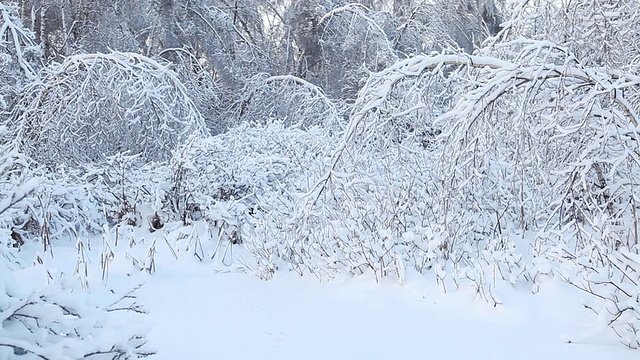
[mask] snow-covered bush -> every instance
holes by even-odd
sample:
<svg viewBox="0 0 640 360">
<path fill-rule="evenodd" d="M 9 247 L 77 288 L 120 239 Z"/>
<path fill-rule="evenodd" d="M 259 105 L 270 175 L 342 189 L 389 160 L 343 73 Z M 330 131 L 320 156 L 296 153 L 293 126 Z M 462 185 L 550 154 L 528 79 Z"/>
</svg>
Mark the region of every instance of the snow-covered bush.
<svg viewBox="0 0 640 360">
<path fill-rule="evenodd" d="M 163 202 L 165 201 L 170 188 L 170 181 L 171 177 L 170 170 L 166 162 L 148 163 L 138 154 L 130 156 L 128 152 L 111 155 L 102 163 L 88 165 L 78 172 L 78 181 L 91 188 L 91 193 L 100 205 L 98 210 L 110 225 L 117 225 L 124 224 L 132 226 L 144 226 L 150 221 L 148 217 L 154 214 L 166 216 Z"/>
<path fill-rule="evenodd" d="M 25 201 L 25 198 L 31 198 L 31 194 L 39 187 L 42 180 L 34 172 L 31 161 L 25 156 L 17 151 L 9 144 L 6 138 L 8 134 L 7 127 L 1 126 L 0 132 L 0 227 L 8 232 L 4 240 L 0 235 L 0 254 L 4 246 L 20 247 L 24 242 L 22 231 L 30 217 L 25 214 L 25 207 L 17 207 L 18 204 L 22 205 Z M 7 239 L 11 239 L 10 243 Z"/>
<path fill-rule="evenodd" d="M 23 241 L 29 240 L 42 242 L 45 251 L 52 251 L 51 245 L 61 241 L 74 243 L 79 239 L 90 238 L 101 233 L 105 224 L 114 225 L 123 223 L 141 225 L 141 212 L 136 210 L 136 206 L 151 207 L 155 194 L 154 183 L 148 178 L 156 178 L 152 168 L 131 169 L 123 167 L 122 163 L 115 161 L 112 157 L 99 168 L 89 167 L 80 169 L 60 168 L 56 171 L 45 172 L 41 169 L 32 174 L 38 176 L 38 186 L 16 206 L 12 207 L 3 218 L 4 223 Z M 157 176 L 157 180 L 161 181 L 162 177 Z M 156 189 L 161 192 L 161 188 Z"/>
<path fill-rule="evenodd" d="M 170 172 L 168 166 L 156 163 L 145 164 L 138 155 L 117 154 L 98 164 L 91 164 L 78 168 L 61 167 L 56 170 L 45 171 L 41 169 L 28 174 L 37 177 L 38 181 L 32 192 L 23 198 L 21 202 L 7 211 L 2 218 L 2 224 L 13 231 L 13 235 L 23 241 L 29 240 L 42 242 L 45 251 L 51 251 L 56 242 L 74 243 L 81 239 L 90 239 L 102 233 L 106 225 L 120 227 L 126 226 L 155 228 L 152 223 L 154 214 L 161 223 L 169 219 L 168 212 L 163 206 L 170 186 Z M 86 245 L 91 248 L 90 240 Z"/>
<path fill-rule="evenodd" d="M 171 162 L 172 176 L 172 188 L 169 194 L 172 209 L 183 221 L 205 219 L 220 226 L 232 227 L 228 231 L 230 236 L 238 237 L 241 228 L 251 213 L 268 212 L 291 193 L 302 190 L 299 181 L 304 181 L 304 176 L 316 163 L 321 163 L 332 140 L 327 131 L 316 127 L 304 130 L 277 122 L 263 125 L 251 125 L 246 123 L 223 134 L 203 139 L 195 137 L 181 147 L 177 149 Z"/>
<path fill-rule="evenodd" d="M 586 281 L 586 290 L 594 295 L 595 304 L 591 307 L 598 315 L 603 324 L 611 328 L 620 338 L 623 344 L 634 349 L 640 349 L 640 257 L 637 252 L 631 252 L 623 250 L 609 255 L 610 266 L 600 274 L 589 272 Z"/>
<path fill-rule="evenodd" d="M 143 310 L 131 302 L 132 294 L 127 294 L 109 306 L 103 307 L 93 302 L 87 293 L 77 292 L 63 280 L 59 280 L 41 289 L 23 289 L 2 262 L 2 274 L 0 281 L 0 357 L 5 359 L 136 359 L 154 354 L 146 346 L 145 332 L 138 326 L 133 326 L 124 314 L 132 312 L 143 314 Z"/>
<path fill-rule="evenodd" d="M 574 252 L 572 248 L 566 246 L 556 248 L 551 257 L 560 262 L 561 266 L 555 266 L 554 272 L 564 280 L 587 294 L 592 296 L 585 301 L 584 306 L 594 312 L 595 318 L 594 328 L 598 331 L 610 328 L 620 339 L 621 343 L 633 349 L 640 349 L 640 258 L 636 247 L 630 251 L 625 249 L 608 254 L 601 258 L 602 262 L 595 262 L 593 256 Z M 597 248 L 593 252 L 600 252 Z"/>
<path fill-rule="evenodd" d="M 164 64 L 144 56 L 128 53 L 112 53 L 108 54 L 86 54 L 70 56 L 60 64 L 54 63 L 43 72 L 42 81 L 28 86 L 23 97 L 15 108 L 12 121 L 17 130 L 16 141 L 22 151 L 44 164 L 53 165 L 64 163 L 74 166 L 94 161 L 101 161 L 109 156 L 128 151 L 134 154 L 141 153 L 145 161 L 169 159 L 172 149 L 194 133 L 206 134 L 204 121 L 175 74 Z"/>
<path fill-rule="evenodd" d="M 300 273 L 310 272 L 322 279 L 341 273 L 361 274 L 370 271 L 378 277 L 393 274 L 403 281 L 405 267 L 412 267 L 420 272 L 435 268 L 439 281 L 445 278 L 446 261 L 452 257 L 452 250 L 441 235 L 443 228 L 432 223 L 432 200 L 435 195 L 433 164 L 435 160 L 432 148 L 437 131 L 431 127 L 434 115 L 444 109 L 446 101 L 430 101 L 430 97 L 443 91 L 446 81 L 432 81 L 426 77 L 402 82 L 403 75 L 386 78 L 387 71 L 372 76 L 366 88 L 361 91 L 348 127 L 339 143 L 332 150 L 333 155 L 306 175 L 307 181 L 301 184 L 301 192 L 278 204 L 257 221 L 249 250 L 256 256 L 258 275 L 267 279 L 282 263 Z M 426 109 L 435 111 L 431 115 Z"/>
<path fill-rule="evenodd" d="M 75 173 L 70 171 L 70 174 L 56 173 L 41 174 L 40 183 L 37 189 L 14 210 L 13 222 L 15 231 L 21 234 L 25 240 L 29 239 L 43 242 L 44 251 L 51 250 L 50 246 L 57 241 L 66 240 L 74 241 L 79 237 L 84 237 L 96 234 L 101 228 L 105 220 L 102 212 L 99 198 L 94 193 L 95 187 L 87 183 Z"/>
<path fill-rule="evenodd" d="M 3 139 L 0 149 L 0 356 L 4 359 L 75 359 L 84 358 L 117 359 L 133 359 L 152 354 L 145 347 L 145 333 L 140 329 L 127 323 L 126 317 L 121 317 L 121 313 L 143 311 L 131 301 L 131 293 L 118 299 L 111 305 L 103 306 L 92 302 L 87 294 L 75 291 L 63 278 L 43 288 L 30 288 L 31 282 L 25 281 L 19 287 L 11 271 L 16 270 L 17 259 L 11 255 L 11 247 L 20 247 L 24 241 L 24 231 L 32 231 L 39 234 L 47 252 L 51 249 L 51 239 L 59 236 L 55 231 L 74 233 L 91 224 L 91 209 L 81 208 L 88 198 L 85 194 L 77 197 L 78 191 L 62 182 L 52 181 L 54 177 L 46 177 L 32 168 L 29 159 L 18 152 Z M 48 194 L 47 204 L 43 204 L 43 193 Z M 2 135 L 6 135 L 6 129 L 2 128 Z"/>
<path fill-rule="evenodd" d="M 438 280 L 470 279 L 485 297 L 494 297 L 486 291 L 498 276 L 514 284 L 525 273 L 526 264 L 515 250 L 515 238 L 529 232 L 563 232 L 561 243 L 575 243 L 575 234 L 595 234 L 602 225 L 609 230 L 602 244 L 609 252 L 635 244 L 633 227 L 624 224 L 636 224 L 637 201 L 633 187 L 639 182 L 637 118 L 634 107 L 624 95 L 624 90 L 638 85 L 636 75 L 579 66 L 563 49 L 546 42 L 522 41 L 498 46 L 493 53 L 481 56 L 443 54 L 410 58 L 372 76 L 359 95 L 348 126 L 322 176 L 315 175 L 316 182 L 305 195 L 272 212 L 259 224 L 256 233 L 261 274 L 266 277 L 283 261 L 299 272 L 310 271 L 322 278 L 333 273 L 358 273 L 368 269 L 380 277 L 392 273 L 402 278 L 405 266 L 421 271 L 434 268 Z M 544 256 L 545 247 L 556 243 L 544 241 L 536 242 L 533 256 Z M 578 248 L 591 250 L 598 242 L 579 240 Z M 430 117 L 419 113 L 429 108 Z"/>
</svg>

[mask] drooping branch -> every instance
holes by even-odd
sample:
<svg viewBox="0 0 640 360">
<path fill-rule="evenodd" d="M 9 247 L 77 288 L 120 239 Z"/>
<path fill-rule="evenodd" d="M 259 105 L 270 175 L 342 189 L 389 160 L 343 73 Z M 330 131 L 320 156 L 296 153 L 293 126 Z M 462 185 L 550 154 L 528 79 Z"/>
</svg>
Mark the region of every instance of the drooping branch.
<svg viewBox="0 0 640 360">
<path fill-rule="evenodd" d="M 305 80 L 292 75 L 284 75 L 270 76 L 266 74 L 259 74 L 247 82 L 246 88 L 243 92 L 244 97 L 230 106 L 228 111 L 230 115 L 238 120 L 262 123 L 274 120 L 283 121 L 288 125 L 300 125 L 306 128 L 313 126 L 321 126 L 329 131 L 335 131 L 341 127 L 339 120 L 337 107 L 325 94 L 321 88 Z"/>
<path fill-rule="evenodd" d="M 378 73 L 372 74 L 367 83 L 359 94 L 347 128 L 340 143 L 333 153 L 329 169 L 306 195 L 314 200 L 310 204 L 315 203 L 335 170 L 344 151 L 354 140 L 355 135 L 364 127 L 369 114 L 383 108 L 394 86 L 405 79 L 418 77 L 426 71 L 436 71 L 444 69 L 469 69 L 475 72 L 477 85 L 461 95 L 457 105 L 450 111 L 442 115 L 439 121 L 449 118 L 476 117 L 486 109 L 496 99 L 521 87 L 534 88 L 540 84 L 558 88 L 588 88 L 595 93 L 610 93 L 612 99 L 623 111 L 629 123 L 638 126 L 638 116 L 623 95 L 625 89 L 640 85 L 640 76 L 617 71 L 597 68 L 586 69 L 573 62 L 558 66 L 554 62 L 532 63 L 517 63 L 493 57 L 464 54 L 442 54 L 434 56 L 420 55 L 401 61 Z M 547 42 L 530 42 L 529 47 L 547 48 L 553 45 Z M 453 76 L 460 76 L 454 72 Z"/>
</svg>

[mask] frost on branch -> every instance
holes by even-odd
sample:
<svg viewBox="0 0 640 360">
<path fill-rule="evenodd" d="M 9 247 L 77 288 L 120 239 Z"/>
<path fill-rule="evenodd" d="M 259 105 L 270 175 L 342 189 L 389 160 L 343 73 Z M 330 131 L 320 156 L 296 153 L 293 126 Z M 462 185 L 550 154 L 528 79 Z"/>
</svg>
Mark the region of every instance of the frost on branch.
<svg viewBox="0 0 640 360">
<path fill-rule="evenodd" d="M 166 160 L 175 146 L 194 133 L 205 134 L 206 128 L 203 119 L 174 73 L 165 65 L 144 56 L 127 53 L 77 55 L 66 58 L 63 63 L 50 65 L 44 72 L 42 81 L 29 86 L 13 113 L 12 122 L 18 128 L 16 140 L 20 149 L 40 162 L 51 165 L 63 162 L 74 165 L 103 160 L 108 156 L 123 152 L 140 153 L 145 161 Z"/>
</svg>

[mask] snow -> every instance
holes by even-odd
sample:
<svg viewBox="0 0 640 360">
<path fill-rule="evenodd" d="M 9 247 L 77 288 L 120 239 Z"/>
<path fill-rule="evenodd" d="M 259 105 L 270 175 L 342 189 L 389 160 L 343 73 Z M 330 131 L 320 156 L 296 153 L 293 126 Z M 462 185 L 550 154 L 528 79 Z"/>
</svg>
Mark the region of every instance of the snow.
<svg viewBox="0 0 640 360">
<path fill-rule="evenodd" d="M 117 39 L 106 31 L 101 41 L 77 39 L 49 58 L 59 36 L 43 26 L 38 37 L 21 22 L 24 7 L 0 4 L 0 109 L 0 201 L 0 359 L 138 358 L 158 349 L 157 359 L 260 358 L 288 359 L 433 358 L 628 359 L 640 349 L 640 265 L 638 231 L 638 107 L 638 51 L 618 39 L 639 39 L 629 24 L 637 23 L 640 1 L 622 1 L 615 5 L 560 5 L 550 0 L 531 7 L 525 0 L 497 11 L 492 1 L 483 1 L 461 13 L 455 6 L 423 7 L 426 12 L 384 11 L 353 3 L 333 8 L 289 1 L 245 16 L 266 19 L 280 10 L 291 15 L 270 38 L 253 41 L 255 29 L 235 29 L 236 35 L 194 47 L 162 49 L 172 31 L 150 34 L 148 55 L 179 51 L 165 60 L 126 52 L 75 54 L 73 48 L 95 51 Z M 197 22 L 182 18 L 194 30 L 201 19 L 212 31 L 233 29 L 226 10 L 202 15 L 194 6 Z M 498 35 L 481 43 L 479 22 Z M 137 39 L 126 37 L 118 48 L 137 49 Z M 89 34 L 110 22 L 104 22 L 75 30 Z M 59 22 L 66 34 L 67 15 L 61 10 Z M 423 53 L 403 59 L 405 51 Z M 609 39 L 603 53 L 599 40 Z"/>
<path fill-rule="evenodd" d="M 588 327 L 590 314 L 578 306 L 579 300 L 567 285 L 552 281 L 543 285 L 537 295 L 518 289 L 501 289 L 506 303 L 495 308 L 464 290 L 446 294 L 422 277 L 412 274 L 405 285 L 389 282 L 376 283 L 373 278 L 366 276 L 320 283 L 314 278 L 279 272 L 272 280 L 266 282 L 241 273 L 215 273 L 210 266 L 179 261 L 149 277 L 139 295 L 150 311 L 149 319 L 154 327 L 148 336 L 150 341 L 159 351 L 155 359 L 339 359 L 580 359 L 636 359 L 637 353 L 622 347 L 606 333 L 591 334 L 578 343 L 567 343 L 569 339 L 581 337 Z"/>
<path fill-rule="evenodd" d="M 144 284 L 136 293 L 135 303 L 150 311 L 148 315 L 130 314 L 127 331 L 134 328 L 151 329 L 147 336 L 151 350 L 158 351 L 153 360 L 196 359 L 433 359 L 545 359 L 616 360 L 637 359 L 637 352 L 621 346 L 619 339 L 605 326 L 598 326 L 598 318 L 582 306 L 585 295 L 557 277 L 530 283 L 498 283 L 494 291 L 502 303 L 494 307 L 492 302 L 481 299 L 469 286 L 444 293 L 431 274 L 423 275 L 407 268 L 402 285 L 392 275 L 377 282 L 371 273 L 353 277 L 342 276 L 330 281 L 320 282 L 315 277 L 281 269 L 267 282 L 241 271 L 238 265 L 227 266 L 218 262 L 199 262 L 190 251 L 173 252 L 159 234 L 148 234 L 145 229 L 137 229 L 135 246 L 123 241 L 108 248 L 113 255 L 108 266 L 108 280 L 103 282 L 99 258 L 104 254 L 98 239 L 92 239 L 92 250 L 85 249 L 89 273 L 83 277 L 67 277 L 67 281 L 90 281 L 91 298 L 106 304 L 140 284 Z M 53 274 L 72 274 L 78 254 L 74 243 L 57 243 L 55 259 L 45 254 L 43 261 L 13 272 L 21 284 L 43 284 Z M 40 248 L 41 244 L 27 243 L 20 253 L 25 265 Z M 149 275 L 147 251 L 154 246 L 156 271 Z M 117 339 L 117 327 L 101 334 Z M 146 266 L 132 266 L 132 257 Z M 98 320 L 91 316 L 86 321 Z"/>
</svg>

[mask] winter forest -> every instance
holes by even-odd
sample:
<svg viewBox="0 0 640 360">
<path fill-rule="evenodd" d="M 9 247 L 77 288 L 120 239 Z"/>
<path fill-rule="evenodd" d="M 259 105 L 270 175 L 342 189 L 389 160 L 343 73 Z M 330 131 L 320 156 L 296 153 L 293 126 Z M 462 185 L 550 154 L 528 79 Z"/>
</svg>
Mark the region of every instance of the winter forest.
<svg viewBox="0 0 640 360">
<path fill-rule="evenodd" d="M 613 339 L 611 348 L 637 354 L 640 344 L 640 2 L 635 0 L 60 0 L 0 0 L 0 359 L 135 359 L 163 353 L 160 345 L 149 340 L 145 318 L 155 315 L 138 295 L 161 270 L 178 263 L 205 268 L 212 280 L 216 273 L 241 273 L 267 284 L 288 273 L 320 283 L 367 278 L 381 284 L 429 281 L 440 293 L 472 292 L 475 302 L 494 308 L 512 306 L 504 295 L 516 290 L 534 299 L 552 281 L 582 300 L 575 309 L 596 320 L 588 326 Z"/>
</svg>

